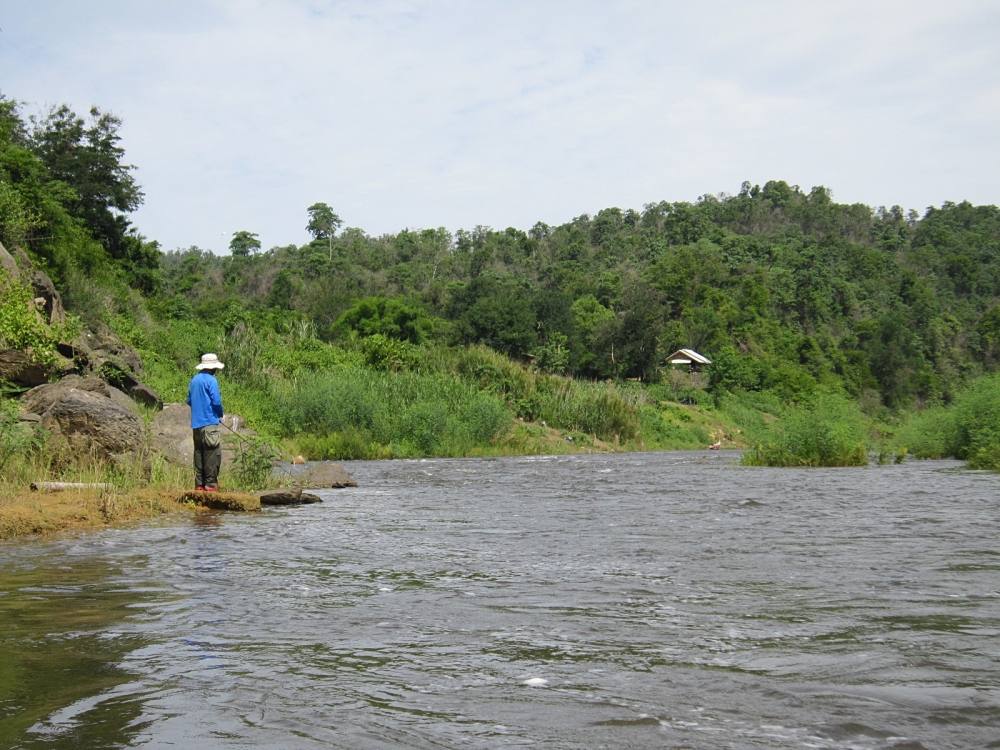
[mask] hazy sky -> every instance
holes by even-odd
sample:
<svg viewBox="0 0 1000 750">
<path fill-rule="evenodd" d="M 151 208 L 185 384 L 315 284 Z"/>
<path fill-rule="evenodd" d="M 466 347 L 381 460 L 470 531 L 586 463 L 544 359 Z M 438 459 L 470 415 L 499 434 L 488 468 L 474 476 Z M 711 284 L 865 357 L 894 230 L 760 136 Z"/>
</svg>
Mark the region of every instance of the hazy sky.
<svg viewBox="0 0 1000 750">
<path fill-rule="evenodd" d="M 923 209 L 947 200 L 1000 204 L 1000 3 L 980 0 L 682 2 L 590 0 L 271 0 L 0 0 L 0 93 L 25 103 L 25 115 L 65 102 L 82 114 L 94 104 L 123 118 L 123 144 L 147 199 L 133 218 L 140 231 L 169 249 L 192 245 L 223 252 L 236 229 L 259 232 L 264 247 L 306 241 L 307 205 L 327 201 L 346 223 L 374 234 L 423 227 L 471 228 L 478 224 L 527 228 L 539 220 L 554 224 L 610 206 L 640 209 L 649 202 L 692 200 L 705 193 L 737 192 L 742 180 L 828 186 L 838 201 Z"/>
</svg>

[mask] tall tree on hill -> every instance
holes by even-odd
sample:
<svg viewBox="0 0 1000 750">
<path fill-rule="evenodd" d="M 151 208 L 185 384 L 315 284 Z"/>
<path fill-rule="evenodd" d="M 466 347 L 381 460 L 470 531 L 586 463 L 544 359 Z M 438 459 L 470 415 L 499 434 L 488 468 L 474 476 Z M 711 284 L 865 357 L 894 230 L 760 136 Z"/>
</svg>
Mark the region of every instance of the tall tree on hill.
<svg viewBox="0 0 1000 750">
<path fill-rule="evenodd" d="M 257 234 L 244 230 L 240 230 L 235 232 L 229 244 L 229 248 L 233 256 L 244 257 L 254 254 L 261 249 L 261 244 Z"/>
<path fill-rule="evenodd" d="M 71 187 L 76 194 L 71 211 L 81 218 L 91 233 L 105 248 L 111 257 L 120 260 L 128 260 L 134 243 L 128 241 L 131 227 L 126 215 L 142 205 L 143 194 L 132 174 L 134 166 L 123 163 L 124 150 L 120 145 L 120 119 L 95 107 L 89 111 L 89 124 L 64 104 L 52 109 L 46 117 L 33 120 L 34 128 L 32 135 L 33 149 L 47 167 L 51 176 Z"/>
<path fill-rule="evenodd" d="M 337 230 L 342 224 L 342 220 L 332 209 L 328 204 L 321 202 L 316 202 L 307 209 L 310 218 L 306 228 L 316 240 L 326 239 L 328 243 L 329 257 L 332 261 L 332 240 Z"/>
</svg>

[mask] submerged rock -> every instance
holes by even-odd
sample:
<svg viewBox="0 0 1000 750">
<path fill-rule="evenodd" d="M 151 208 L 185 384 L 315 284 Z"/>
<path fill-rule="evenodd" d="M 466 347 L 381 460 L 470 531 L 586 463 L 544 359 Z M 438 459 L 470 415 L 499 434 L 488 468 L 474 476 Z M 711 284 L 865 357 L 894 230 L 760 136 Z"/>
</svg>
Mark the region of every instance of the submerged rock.
<svg viewBox="0 0 1000 750">
<path fill-rule="evenodd" d="M 261 505 L 268 506 L 310 504 L 322 502 L 322 500 L 319 496 L 297 489 L 291 490 L 267 490 L 258 494 Z"/>
<path fill-rule="evenodd" d="M 319 462 L 300 465 L 287 465 L 281 467 L 283 480 L 297 487 L 310 488 L 337 488 L 356 487 L 357 483 L 353 478 L 341 465 L 331 462 Z"/>
</svg>

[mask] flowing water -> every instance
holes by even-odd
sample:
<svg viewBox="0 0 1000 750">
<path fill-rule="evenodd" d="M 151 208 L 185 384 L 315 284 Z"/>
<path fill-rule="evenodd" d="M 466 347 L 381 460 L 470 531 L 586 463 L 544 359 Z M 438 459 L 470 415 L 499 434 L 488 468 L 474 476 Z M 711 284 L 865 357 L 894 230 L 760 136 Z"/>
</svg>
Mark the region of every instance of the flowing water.
<svg viewBox="0 0 1000 750">
<path fill-rule="evenodd" d="M 965 470 L 956 462 L 911 462 L 898 466 L 827 470 L 778 470 L 740 467 L 735 453 L 664 453 L 507 459 L 348 463 L 361 487 L 326 492 L 324 504 L 97 533 L 49 542 L 19 542 L 0 545 L 0 748 L 509 748 L 1000 748 L 1000 475 Z"/>
</svg>

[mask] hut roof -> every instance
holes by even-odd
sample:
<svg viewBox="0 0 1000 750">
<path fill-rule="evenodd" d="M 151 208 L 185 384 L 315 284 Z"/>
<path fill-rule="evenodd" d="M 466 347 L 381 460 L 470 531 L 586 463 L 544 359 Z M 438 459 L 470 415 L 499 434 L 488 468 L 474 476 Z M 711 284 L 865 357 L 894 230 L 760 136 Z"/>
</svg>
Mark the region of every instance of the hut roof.
<svg viewBox="0 0 1000 750">
<path fill-rule="evenodd" d="M 711 360 L 695 351 L 691 349 L 682 348 L 669 355 L 666 360 L 672 364 L 711 364 Z"/>
</svg>

